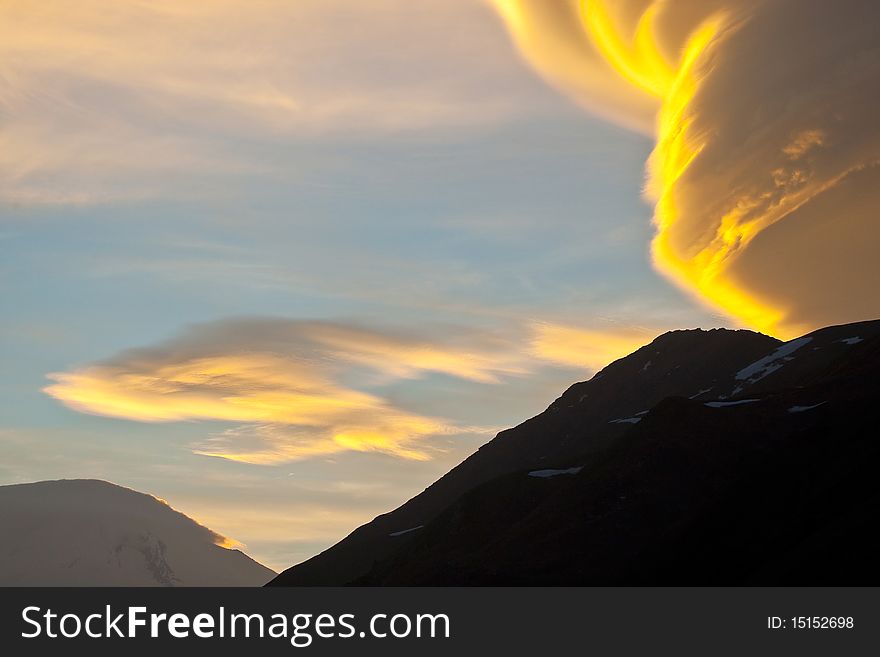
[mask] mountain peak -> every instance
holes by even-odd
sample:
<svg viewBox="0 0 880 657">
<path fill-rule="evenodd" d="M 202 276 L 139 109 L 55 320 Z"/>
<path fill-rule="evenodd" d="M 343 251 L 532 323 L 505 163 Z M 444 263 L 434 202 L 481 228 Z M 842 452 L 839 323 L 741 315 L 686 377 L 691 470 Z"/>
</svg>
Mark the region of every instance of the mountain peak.
<svg viewBox="0 0 880 657">
<path fill-rule="evenodd" d="M 670 332 L 607 367 L 592 380 L 573 385 L 543 413 L 501 434 L 413 500 L 365 525 L 324 553 L 279 575 L 273 585 L 532 585 L 761 584 L 788 583 L 849 584 L 877 580 L 876 551 L 880 547 L 872 521 L 880 504 L 874 481 L 880 447 L 874 438 L 880 364 L 880 321 L 826 328 L 785 343 L 754 331 L 692 330 Z"/>
<path fill-rule="evenodd" d="M 689 344 L 695 341 L 734 341 L 744 339 L 749 339 L 754 336 L 760 336 L 764 338 L 781 342 L 767 335 L 747 329 L 712 328 L 708 329 L 695 328 L 671 330 L 658 336 L 648 345 L 662 346 L 684 344 Z"/>
<path fill-rule="evenodd" d="M 237 550 L 230 550 L 221 546 L 227 539 L 173 508 L 163 500 L 107 481 L 95 479 L 63 479 L 5 486 L 0 486 L 0 523 L 5 537 L 0 556 L 6 562 L 0 573 L 0 585 L 112 586 L 258 586 L 265 583 L 275 573 Z"/>
<path fill-rule="evenodd" d="M 633 353 L 610 364 L 588 381 L 574 384 L 543 413 L 503 432 L 419 495 L 397 509 L 358 529 L 336 546 L 279 576 L 274 582 L 301 585 L 344 584 L 354 580 L 395 547 L 388 539 L 406 529 L 426 525 L 456 498 L 493 479 L 523 470 L 568 469 L 580 465 L 618 439 L 629 427 L 639 422 L 643 413 L 666 397 L 679 396 L 698 398 L 731 381 L 735 373 L 778 346 L 779 340 L 751 331 L 711 330 L 692 329 L 665 333 Z"/>
</svg>

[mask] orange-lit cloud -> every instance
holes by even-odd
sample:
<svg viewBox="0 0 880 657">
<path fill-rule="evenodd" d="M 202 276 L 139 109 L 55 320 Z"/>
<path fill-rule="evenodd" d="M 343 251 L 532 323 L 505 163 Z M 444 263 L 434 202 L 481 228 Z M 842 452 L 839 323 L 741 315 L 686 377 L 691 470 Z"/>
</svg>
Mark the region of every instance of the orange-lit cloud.
<svg viewBox="0 0 880 657">
<path fill-rule="evenodd" d="M 611 362 L 627 355 L 651 341 L 656 334 L 644 330 L 625 328 L 618 330 L 603 330 L 587 329 L 555 324 L 539 323 L 534 325 L 531 345 L 532 353 L 539 358 L 564 365 L 599 370 Z"/>
<path fill-rule="evenodd" d="M 711 0 L 672 2 L 652 0 L 492 0 L 526 58 L 540 72 L 591 109 L 618 122 L 645 130 L 649 119 L 657 143 L 648 163 L 647 196 L 655 204 L 653 256 L 656 267 L 702 300 L 750 326 L 786 337 L 821 324 L 867 318 L 880 313 L 872 282 L 880 278 L 880 265 L 855 261 L 877 237 L 876 223 L 866 216 L 865 194 L 877 201 L 880 134 L 874 115 L 880 79 L 880 57 L 876 45 L 877 4 L 861 0 L 827 3 L 786 0 Z M 823 223 L 814 216 L 817 206 L 832 210 Z M 829 209 L 829 197 L 840 203 Z"/>
<path fill-rule="evenodd" d="M 437 451 L 433 439 L 460 434 L 491 435 L 495 430 L 401 407 L 381 392 L 388 384 L 440 375 L 477 385 L 497 384 L 534 373 L 541 368 L 595 370 L 649 342 L 654 334 L 641 329 L 619 328 L 600 330 L 537 322 L 507 337 L 449 326 L 415 333 L 369 329 L 353 324 L 261 318 L 220 321 L 193 327 L 177 338 L 156 347 L 126 351 L 107 361 L 48 375 L 53 382 L 43 390 L 70 408 L 85 413 L 142 422 L 208 421 L 229 424 L 192 447 L 195 453 L 255 464 L 273 464 L 350 451 L 374 451 L 406 459 L 427 460 Z"/>
<path fill-rule="evenodd" d="M 504 351 L 496 339 L 472 334 L 435 342 L 408 335 L 386 333 L 340 324 L 266 319 L 223 322 L 196 328 L 177 340 L 155 348 L 129 351 L 110 361 L 67 372 L 48 375 L 54 382 L 44 390 L 71 408 L 86 413 L 146 422 L 205 420 L 234 423 L 239 425 L 215 435 L 195 448 L 198 453 L 252 463 L 276 463 L 344 451 L 376 451 L 411 459 L 430 458 L 424 442 L 432 436 L 483 431 L 478 427 L 460 427 L 448 421 L 402 410 L 382 397 L 356 388 L 356 381 L 369 385 L 390 380 L 420 378 L 432 372 L 483 383 L 497 382 L 499 375 L 525 372 L 520 355 Z"/>
<path fill-rule="evenodd" d="M 173 508 L 167 500 L 147 494 L 160 503 L 166 506 L 175 513 L 189 521 L 196 527 L 191 528 L 202 532 L 208 534 L 214 544 L 227 549 L 239 549 L 246 546 L 238 540 L 219 533 L 211 529 L 205 524 L 196 520 L 196 519 Z"/>
</svg>

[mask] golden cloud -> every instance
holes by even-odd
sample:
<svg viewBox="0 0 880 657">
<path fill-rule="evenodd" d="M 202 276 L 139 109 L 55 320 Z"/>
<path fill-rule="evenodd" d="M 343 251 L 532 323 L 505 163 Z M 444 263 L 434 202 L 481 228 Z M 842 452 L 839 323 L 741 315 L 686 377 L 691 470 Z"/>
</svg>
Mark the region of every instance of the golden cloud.
<svg viewBox="0 0 880 657">
<path fill-rule="evenodd" d="M 480 432 L 480 427 L 460 427 L 448 421 L 398 409 L 383 398 L 341 382 L 345 378 L 360 378 L 366 383 L 443 374 L 482 383 L 497 382 L 500 374 L 525 373 L 520 355 L 504 352 L 497 339 L 479 335 L 455 336 L 466 345 L 433 343 L 410 335 L 385 333 L 341 324 L 276 320 L 239 320 L 198 327 L 176 340 L 153 349 L 133 350 L 107 362 L 49 376 L 54 382 L 44 391 L 76 411 L 144 422 L 207 420 L 241 424 L 214 436 L 196 447 L 196 453 L 261 464 L 289 461 L 348 450 L 380 452 L 411 459 L 430 458 L 423 441 L 432 436 Z"/>
<path fill-rule="evenodd" d="M 597 369 L 650 341 L 651 333 L 630 328 L 592 330 L 548 323 L 532 324 L 526 336 L 508 337 L 451 327 L 416 334 L 370 329 L 352 324 L 263 318 L 220 321 L 193 327 L 177 338 L 152 348 L 130 350 L 104 362 L 47 375 L 53 381 L 43 391 L 78 412 L 143 422 L 213 421 L 232 425 L 193 446 L 195 453 L 255 464 L 273 464 L 348 451 L 374 451 L 406 459 L 428 460 L 436 448 L 431 439 L 458 434 L 493 434 L 496 428 L 467 425 L 400 407 L 374 391 L 387 383 L 441 375 L 480 385 L 494 384 L 550 366 Z"/>
<path fill-rule="evenodd" d="M 613 330 L 586 329 L 563 325 L 543 323 L 534 324 L 531 345 L 532 353 L 539 358 L 564 365 L 598 370 L 611 362 L 629 354 L 652 340 L 655 334 L 644 330 L 628 328 Z"/>
<path fill-rule="evenodd" d="M 880 310 L 871 282 L 880 278 L 880 259 L 855 261 L 877 238 L 876 222 L 866 219 L 861 198 L 870 193 L 876 204 L 880 135 L 873 110 L 880 81 L 880 56 L 876 44 L 877 4 L 862 0 L 835 3 L 805 3 L 794 0 L 705 0 L 698 2 L 668 2 L 658 0 L 492 0 L 525 57 L 540 72 L 593 111 L 644 131 L 649 119 L 657 142 L 648 164 L 647 196 L 655 205 L 653 255 L 655 266 L 699 299 L 748 325 L 785 338 L 822 324 L 874 317 Z M 840 204 L 822 224 L 811 209 L 833 196 Z M 858 189 L 855 197 L 833 191 L 844 187 Z"/>
</svg>

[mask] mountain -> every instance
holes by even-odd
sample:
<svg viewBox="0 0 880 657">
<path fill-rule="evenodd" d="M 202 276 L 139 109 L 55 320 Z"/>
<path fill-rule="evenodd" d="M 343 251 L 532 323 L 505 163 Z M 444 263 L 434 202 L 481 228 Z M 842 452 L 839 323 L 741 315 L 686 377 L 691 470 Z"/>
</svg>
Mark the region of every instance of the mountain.
<svg viewBox="0 0 880 657">
<path fill-rule="evenodd" d="M 860 583 L 877 571 L 870 556 L 880 545 L 869 530 L 880 505 L 872 484 L 880 457 L 873 407 L 880 391 L 880 325 L 880 321 L 826 328 L 785 343 L 750 331 L 672 331 L 568 390 L 542 414 L 501 434 L 414 499 L 358 529 L 329 550 L 280 574 L 270 585 L 732 584 L 753 583 Z"/>
<path fill-rule="evenodd" d="M 261 586 L 276 574 L 238 550 L 224 548 L 218 544 L 223 538 L 156 498 L 103 481 L 93 480 L 57 480 L 0 487 L 0 586 Z"/>
</svg>

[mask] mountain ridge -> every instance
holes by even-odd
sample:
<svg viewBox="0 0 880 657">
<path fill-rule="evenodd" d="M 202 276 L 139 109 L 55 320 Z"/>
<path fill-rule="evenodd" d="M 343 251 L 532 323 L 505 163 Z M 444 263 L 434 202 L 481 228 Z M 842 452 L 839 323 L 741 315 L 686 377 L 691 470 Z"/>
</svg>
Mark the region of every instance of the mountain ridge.
<svg viewBox="0 0 880 657">
<path fill-rule="evenodd" d="M 402 546 L 417 540 L 431 522 L 463 496 L 489 481 L 532 469 L 565 470 L 584 466 L 640 424 L 653 408 L 668 398 L 680 397 L 696 404 L 747 405 L 746 395 L 762 394 L 819 378 L 855 346 L 880 334 L 880 322 L 869 321 L 823 328 L 786 343 L 752 331 L 721 329 L 689 329 L 667 332 L 635 352 L 606 366 L 589 380 L 573 384 L 542 413 L 513 428 L 504 431 L 424 491 L 391 512 L 378 516 L 326 551 L 281 573 L 270 585 L 320 585 L 370 582 L 367 574 L 399 552 Z"/>
</svg>

